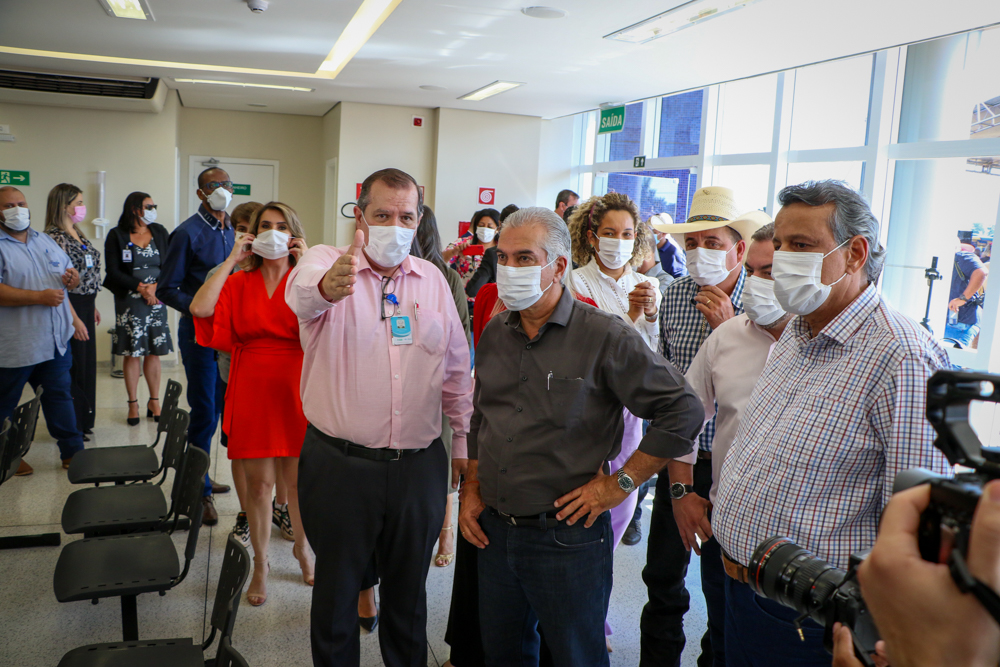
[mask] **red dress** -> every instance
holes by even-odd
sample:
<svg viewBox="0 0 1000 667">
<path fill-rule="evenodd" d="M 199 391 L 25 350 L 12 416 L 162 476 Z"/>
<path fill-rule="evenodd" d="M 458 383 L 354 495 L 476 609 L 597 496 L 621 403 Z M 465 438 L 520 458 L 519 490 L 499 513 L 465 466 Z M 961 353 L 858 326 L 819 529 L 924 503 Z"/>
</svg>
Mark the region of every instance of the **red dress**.
<svg viewBox="0 0 1000 667">
<path fill-rule="evenodd" d="M 269 299 L 261 271 L 238 272 L 227 278 L 212 317 L 194 319 L 197 341 L 201 345 L 233 354 L 226 397 L 223 429 L 229 438 L 228 455 L 230 459 L 282 457 L 299 457 L 307 425 L 300 398 L 300 384 L 303 361 L 298 322 L 284 299 L 286 281 L 290 272 L 286 273 Z"/>
</svg>

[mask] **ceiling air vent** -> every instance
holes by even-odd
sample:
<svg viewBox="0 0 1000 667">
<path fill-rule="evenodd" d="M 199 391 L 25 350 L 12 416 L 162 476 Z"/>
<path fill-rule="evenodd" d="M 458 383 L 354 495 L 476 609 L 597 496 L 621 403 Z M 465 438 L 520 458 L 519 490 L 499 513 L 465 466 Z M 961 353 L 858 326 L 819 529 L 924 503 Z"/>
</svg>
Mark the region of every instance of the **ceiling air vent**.
<svg viewBox="0 0 1000 667">
<path fill-rule="evenodd" d="M 0 101 L 4 102 L 150 112 L 157 113 L 162 110 L 166 95 L 166 87 L 158 78 L 138 77 L 115 77 L 72 73 L 0 69 Z"/>
</svg>

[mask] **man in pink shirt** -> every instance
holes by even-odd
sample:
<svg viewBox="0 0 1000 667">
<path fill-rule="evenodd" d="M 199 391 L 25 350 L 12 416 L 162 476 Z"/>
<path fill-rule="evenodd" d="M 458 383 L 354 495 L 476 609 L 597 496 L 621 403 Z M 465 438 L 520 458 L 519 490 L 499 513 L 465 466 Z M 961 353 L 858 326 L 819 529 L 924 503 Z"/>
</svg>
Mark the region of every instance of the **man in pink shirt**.
<svg viewBox="0 0 1000 667">
<path fill-rule="evenodd" d="M 299 495 L 304 528 L 317 556 L 311 616 L 312 655 L 316 667 L 360 665 L 357 601 L 365 570 L 374 554 L 382 577 L 380 646 L 386 667 L 427 663 L 425 583 L 434 544 L 444 519 L 447 458 L 440 438 L 442 408 L 453 429 L 453 481 L 464 467 L 472 402 L 469 349 L 449 285 L 435 265 L 408 255 L 422 211 L 422 198 L 415 179 L 398 169 L 384 169 L 365 179 L 355 212 L 356 232 L 350 247 L 315 246 L 304 255 L 287 281 L 286 300 L 298 317 L 305 358 L 301 388 L 305 416 L 310 421 L 300 458 Z"/>
</svg>

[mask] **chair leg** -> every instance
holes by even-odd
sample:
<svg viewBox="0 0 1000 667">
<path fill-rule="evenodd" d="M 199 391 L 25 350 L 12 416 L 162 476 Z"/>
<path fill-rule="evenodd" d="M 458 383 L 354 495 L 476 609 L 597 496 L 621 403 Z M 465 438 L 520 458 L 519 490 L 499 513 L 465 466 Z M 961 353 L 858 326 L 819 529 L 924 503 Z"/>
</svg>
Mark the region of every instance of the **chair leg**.
<svg viewBox="0 0 1000 667">
<path fill-rule="evenodd" d="M 0 550 L 27 548 L 53 546 L 60 546 L 61 542 L 61 535 L 58 533 L 49 533 L 47 534 L 0 537 Z"/>
<path fill-rule="evenodd" d="M 121 605 L 123 636 L 123 641 L 138 641 L 137 595 L 121 596 Z"/>
</svg>

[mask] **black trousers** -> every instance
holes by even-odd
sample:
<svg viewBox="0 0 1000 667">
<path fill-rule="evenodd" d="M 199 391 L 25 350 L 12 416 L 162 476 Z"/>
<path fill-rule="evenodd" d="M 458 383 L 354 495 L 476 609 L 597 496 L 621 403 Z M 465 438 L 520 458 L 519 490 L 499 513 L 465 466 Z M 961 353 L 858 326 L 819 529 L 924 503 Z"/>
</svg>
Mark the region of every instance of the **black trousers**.
<svg viewBox="0 0 1000 667">
<path fill-rule="evenodd" d="M 648 594 L 648 601 L 642 611 L 640 623 L 641 635 L 640 667 L 679 667 L 685 643 L 683 616 L 689 610 L 690 597 L 685 584 L 690 557 L 682 542 L 674 517 L 669 493 L 670 483 L 666 469 L 660 472 L 650 520 L 650 528 L 647 540 L 647 559 L 642 575 Z M 712 482 L 711 460 L 698 459 L 694 469 L 694 487 L 697 494 L 708 500 Z M 710 667 L 714 661 L 711 639 L 711 626 L 701 640 L 702 653 L 698 661 L 699 667 Z M 703 558 L 720 558 L 717 542 L 713 538 L 702 546 Z"/>
<path fill-rule="evenodd" d="M 311 640 L 314 667 L 352 667 L 360 664 L 360 640 L 357 609 L 358 591 L 374 554 L 381 578 L 380 645 L 385 667 L 426 667 L 427 661 L 426 619 L 426 581 L 434 546 L 444 520 L 444 498 L 447 490 L 446 451 L 438 438 L 420 453 L 384 462 L 349 456 L 327 442 L 311 425 L 307 430 L 299 462 L 299 502 L 305 533 L 317 556 L 311 613 Z"/>
<path fill-rule="evenodd" d="M 72 393 L 78 428 L 82 431 L 92 430 L 95 423 L 96 395 L 96 366 L 95 295 L 81 295 L 69 293 L 70 302 L 78 317 L 85 323 L 89 336 L 89 341 L 80 341 L 75 338 L 70 339 L 73 360 L 71 369 Z"/>
</svg>

